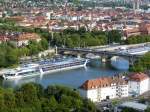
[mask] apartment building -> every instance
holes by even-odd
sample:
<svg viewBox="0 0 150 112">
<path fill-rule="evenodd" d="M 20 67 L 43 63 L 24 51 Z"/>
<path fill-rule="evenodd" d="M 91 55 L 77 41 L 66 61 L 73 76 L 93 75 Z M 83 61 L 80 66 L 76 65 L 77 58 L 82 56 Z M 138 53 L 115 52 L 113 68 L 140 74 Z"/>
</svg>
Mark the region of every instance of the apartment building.
<svg viewBox="0 0 150 112">
<path fill-rule="evenodd" d="M 121 98 L 131 96 L 136 96 L 141 95 L 146 92 L 150 90 L 150 79 L 148 75 L 143 73 L 133 73 L 126 76 L 119 76 L 121 75 L 110 77 L 103 77 L 96 79 L 88 80 L 86 81 L 80 86 L 79 91 L 82 97 L 87 98 L 94 102 L 99 102 L 105 100 L 117 98 Z"/>
<path fill-rule="evenodd" d="M 124 29 L 124 36 L 128 37 L 127 38 L 131 36 L 142 35 L 149 35 L 150 33 L 150 24 L 149 23 L 147 24 L 142 23 L 144 24 L 139 24 L 139 26 L 138 27 L 128 28 Z"/>
<path fill-rule="evenodd" d="M 128 83 L 123 77 L 117 76 L 115 77 L 104 77 L 96 79 L 90 80 L 85 81 L 81 86 L 79 90 L 82 96 L 89 99 L 94 102 L 99 102 L 103 100 L 112 99 L 122 97 L 127 97 L 128 95 Z"/>
</svg>

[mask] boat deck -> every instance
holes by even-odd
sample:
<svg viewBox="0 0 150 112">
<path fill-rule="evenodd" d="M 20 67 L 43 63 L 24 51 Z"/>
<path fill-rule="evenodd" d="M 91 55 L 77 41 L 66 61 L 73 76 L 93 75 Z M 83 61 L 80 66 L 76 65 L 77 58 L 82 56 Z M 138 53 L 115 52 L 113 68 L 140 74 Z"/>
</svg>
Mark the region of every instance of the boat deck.
<svg viewBox="0 0 150 112">
<path fill-rule="evenodd" d="M 62 65 L 67 64 L 74 62 L 85 61 L 82 59 L 63 59 L 61 60 L 49 60 L 43 61 L 39 63 L 40 66 L 49 65 L 53 66 L 54 64 L 54 66 L 58 65 Z"/>
</svg>

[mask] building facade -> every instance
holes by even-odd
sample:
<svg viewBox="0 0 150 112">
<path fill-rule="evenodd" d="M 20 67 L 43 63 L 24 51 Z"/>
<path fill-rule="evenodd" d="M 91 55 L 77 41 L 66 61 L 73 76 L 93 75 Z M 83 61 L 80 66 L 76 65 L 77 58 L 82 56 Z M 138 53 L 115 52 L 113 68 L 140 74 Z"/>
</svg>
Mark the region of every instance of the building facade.
<svg viewBox="0 0 150 112">
<path fill-rule="evenodd" d="M 117 98 L 121 98 L 131 96 L 137 96 L 142 94 L 150 90 L 150 79 L 148 75 L 143 73 L 132 73 L 134 74 L 130 74 L 127 76 L 121 76 L 105 77 L 100 78 L 96 79 L 90 80 L 85 81 L 81 86 L 79 90 L 80 94 L 85 98 L 87 98 L 94 102 L 100 102 L 104 100 L 112 99 Z"/>
<path fill-rule="evenodd" d="M 143 73 L 133 73 L 135 74 L 130 74 L 129 77 L 129 94 L 132 95 L 140 95 L 150 90 L 149 86 L 150 78 L 148 77 L 149 76 Z"/>
<path fill-rule="evenodd" d="M 112 99 L 122 97 L 127 97 L 128 95 L 128 82 L 124 79 L 121 77 L 105 77 L 101 78 L 92 80 L 88 80 L 84 83 L 83 84 L 80 88 L 80 90 L 79 90 L 82 96 L 89 99 L 94 102 L 99 102 L 103 100 Z"/>
</svg>

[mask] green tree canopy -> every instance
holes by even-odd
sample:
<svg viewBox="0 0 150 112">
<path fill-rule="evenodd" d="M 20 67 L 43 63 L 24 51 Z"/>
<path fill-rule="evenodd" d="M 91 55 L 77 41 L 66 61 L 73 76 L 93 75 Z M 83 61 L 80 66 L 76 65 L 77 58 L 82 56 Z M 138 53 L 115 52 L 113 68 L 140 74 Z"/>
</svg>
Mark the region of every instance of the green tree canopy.
<svg viewBox="0 0 150 112">
<path fill-rule="evenodd" d="M 17 89 L 8 89 L 0 88 L 0 104 L 1 104 L 0 108 L 0 112 L 71 112 L 69 111 L 74 112 L 99 112 L 96 108 L 94 104 L 90 101 L 89 100 L 85 100 L 82 98 L 80 96 L 77 91 L 75 91 L 69 88 L 61 86 L 48 86 L 48 87 L 44 89 L 41 85 L 32 83 L 29 83 L 22 86 Z"/>
<path fill-rule="evenodd" d="M 135 62 L 133 66 L 130 67 L 130 71 L 139 72 L 143 72 L 149 70 L 150 70 L 150 52 L 147 53 L 141 58 Z"/>
<path fill-rule="evenodd" d="M 112 42 L 119 43 L 121 42 L 121 33 L 120 32 L 116 30 L 111 30 L 113 31 L 109 31 L 107 37 L 108 35 L 108 43 L 114 43 Z"/>
</svg>

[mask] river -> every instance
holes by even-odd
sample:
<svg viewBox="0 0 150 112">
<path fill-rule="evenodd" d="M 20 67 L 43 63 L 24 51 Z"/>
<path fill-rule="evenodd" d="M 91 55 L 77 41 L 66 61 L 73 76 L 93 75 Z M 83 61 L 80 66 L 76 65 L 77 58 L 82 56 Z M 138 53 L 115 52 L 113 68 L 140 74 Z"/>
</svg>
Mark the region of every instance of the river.
<svg viewBox="0 0 150 112">
<path fill-rule="evenodd" d="M 114 69 L 109 66 L 111 64 L 107 63 L 101 63 L 99 59 L 97 60 L 93 60 L 90 65 L 88 65 L 85 69 L 84 67 L 82 68 L 71 70 L 64 71 L 53 73 L 47 75 L 39 76 L 32 78 L 28 78 L 17 80 L 9 81 L 11 80 L 3 80 L 1 81 L 1 85 L 4 87 L 16 87 L 21 85 L 25 83 L 32 82 L 38 83 L 44 85 L 42 86 L 47 87 L 49 85 L 62 85 L 71 87 L 76 88 L 78 88 L 83 83 L 87 80 L 92 79 L 93 79 L 104 76 L 110 76 L 124 72 L 126 71 L 122 71 L 116 70 Z"/>
</svg>

